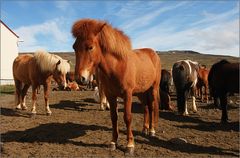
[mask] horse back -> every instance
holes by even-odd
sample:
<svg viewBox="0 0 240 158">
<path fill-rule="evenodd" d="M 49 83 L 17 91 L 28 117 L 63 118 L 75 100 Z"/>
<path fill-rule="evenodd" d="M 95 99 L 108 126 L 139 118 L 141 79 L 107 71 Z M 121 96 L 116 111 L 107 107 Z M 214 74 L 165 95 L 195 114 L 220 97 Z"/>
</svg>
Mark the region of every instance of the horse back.
<svg viewBox="0 0 240 158">
<path fill-rule="evenodd" d="M 239 92 L 239 65 L 240 67 L 239 63 L 232 63 L 228 64 L 225 64 L 227 65 L 223 66 L 222 70 L 222 74 L 219 75 L 222 75 L 223 79 L 223 81 L 222 82 L 224 87 L 230 92 L 240 93 Z"/>
<path fill-rule="evenodd" d="M 172 70 L 173 81 L 174 81 L 176 88 L 185 89 L 187 89 L 191 87 L 196 85 L 197 81 L 197 65 L 191 62 L 183 60 L 174 63 Z"/>
<path fill-rule="evenodd" d="M 133 50 L 132 56 L 129 61 L 131 66 L 130 71 L 134 72 L 135 70 L 135 76 L 132 77 L 135 78 L 135 90 L 138 91 L 137 89 L 139 89 L 139 91 L 147 90 L 148 89 L 154 84 L 158 84 L 159 87 L 161 76 L 161 63 L 160 58 L 155 51 L 149 48 L 143 48 L 141 49 L 137 49 Z"/>
</svg>

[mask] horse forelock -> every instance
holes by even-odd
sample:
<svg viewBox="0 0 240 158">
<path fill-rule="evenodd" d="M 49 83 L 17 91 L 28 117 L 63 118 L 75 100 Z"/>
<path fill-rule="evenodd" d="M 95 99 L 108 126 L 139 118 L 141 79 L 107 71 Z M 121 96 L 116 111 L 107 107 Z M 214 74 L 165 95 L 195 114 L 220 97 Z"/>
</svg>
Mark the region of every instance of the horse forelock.
<svg viewBox="0 0 240 158">
<path fill-rule="evenodd" d="M 43 50 L 39 51 L 36 51 L 34 55 L 34 57 L 42 72 L 46 72 L 48 71 L 52 72 L 56 67 L 57 62 L 60 60 L 60 64 L 57 67 L 58 71 L 62 72 L 60 73 L 65 73 L 65 74 L 70 71 L 70 66 L 67 60 L 62 59 L 61 57 L 53 54 L 51 54 Z"/>
<path fill-rule="evenodd" d="M 73 27 L 72 28 L 72 33 L 75 38 L 78 38 L 82 40 L 85 40 L 93 35 L 99 36 L 98 37 L 98 41 L 100 46 L 103 53 L 111 53 L 117 56 L 122 58 L 126 57 L 127 53 L 130 53 L 132 49 L 131 42 L 128 36 L 123 33 L 122 31 L 112 27 L 111 25 L 104 21 L 89 19 L 83 19 L 74 23 Z"/>
</svg>

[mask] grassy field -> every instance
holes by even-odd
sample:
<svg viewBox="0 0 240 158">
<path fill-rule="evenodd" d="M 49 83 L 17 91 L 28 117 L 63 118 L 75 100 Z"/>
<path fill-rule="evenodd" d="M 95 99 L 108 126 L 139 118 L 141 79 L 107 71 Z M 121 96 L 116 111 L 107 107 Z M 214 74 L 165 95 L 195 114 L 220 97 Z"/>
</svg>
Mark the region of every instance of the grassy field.
<svg viewBox="0 0 240 158">
<path fill-rule="evenodd" d="M 3 85 L 1 86 L 0 87 L 0 95 L 9 94 L 14 94 L 15 89 L 14 85 Z"/>
</svg>

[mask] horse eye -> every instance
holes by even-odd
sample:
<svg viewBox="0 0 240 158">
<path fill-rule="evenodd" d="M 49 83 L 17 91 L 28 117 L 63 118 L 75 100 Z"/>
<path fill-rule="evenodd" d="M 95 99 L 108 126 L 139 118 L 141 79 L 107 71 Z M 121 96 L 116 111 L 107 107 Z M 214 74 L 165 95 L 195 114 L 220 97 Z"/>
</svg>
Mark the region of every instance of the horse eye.
<svg viewBox="0 0 240 158">
<path fill-rule="evenodd" d="M 87 46 L 87 51 L 89 51 L 89 52 L 93 50 L 94 47 L 93 46 L 89 46 L 88 48 Z"/>
</svg>

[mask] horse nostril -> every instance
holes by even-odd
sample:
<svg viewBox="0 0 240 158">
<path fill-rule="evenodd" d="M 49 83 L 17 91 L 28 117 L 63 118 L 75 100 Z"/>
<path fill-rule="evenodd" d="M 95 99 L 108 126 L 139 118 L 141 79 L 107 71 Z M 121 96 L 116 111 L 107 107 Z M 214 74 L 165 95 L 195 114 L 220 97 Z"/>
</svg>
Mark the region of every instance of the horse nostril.
<svg viewBox="0 0 240 158">
<path fill-rule="evenodd" d="M 80 80 L 82 83 L 85 83 L 86 81 L 85 77 L 81 77 Z"/>
</svg>

